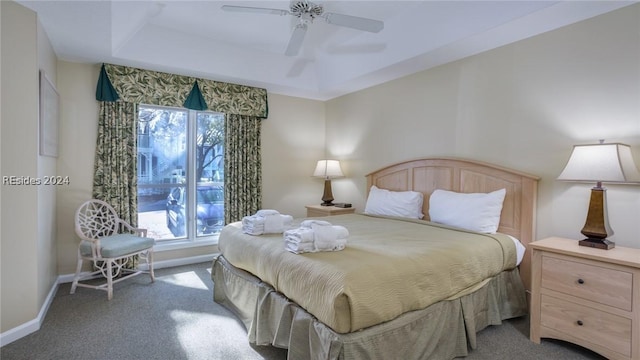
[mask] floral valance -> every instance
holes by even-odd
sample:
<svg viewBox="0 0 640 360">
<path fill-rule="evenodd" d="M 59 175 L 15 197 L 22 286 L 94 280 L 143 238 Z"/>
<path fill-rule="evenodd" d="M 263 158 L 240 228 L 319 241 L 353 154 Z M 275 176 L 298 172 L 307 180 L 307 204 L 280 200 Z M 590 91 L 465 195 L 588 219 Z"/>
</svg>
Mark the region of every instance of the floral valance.
<svg viewBox="0 0 640 360">
<path fill-rule="evenodd" d="M 268 114 L 267 97 L 266 89 L 252 87 L 160 72 L 110 64 L 105 64 L 105 69 L 112 84 L 121 100 L 134 103 L 165 106 L 182 107 L 194 88 L 195 81 L 209 110 L 223 113 L 266 118 Z"/>
</svg>

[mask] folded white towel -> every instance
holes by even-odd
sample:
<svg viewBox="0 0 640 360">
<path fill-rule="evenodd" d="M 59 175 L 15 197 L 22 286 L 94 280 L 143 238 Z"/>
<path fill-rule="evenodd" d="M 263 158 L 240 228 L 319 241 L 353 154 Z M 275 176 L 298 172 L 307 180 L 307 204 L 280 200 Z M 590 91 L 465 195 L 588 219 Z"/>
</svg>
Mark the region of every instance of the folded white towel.
<svg viewBox="0 0 640 360">
<path fill-rule="evenodd" d="M 264 223 L 264 234 L 277 233 L 282 233 L 285 228 L 285 218 L 290 221 L 293 220 L 292 217 L 288 218 L 284 215 L 278 214 L 274 214 L 270 215 L 266 215 Z"/>
<path fill-rule="evenodd" d="M 311 228 L 314 234 L 314 240 L 316 244 L 321 243 L 323 244 L 337 239 L 337 233 L 333 226 L 326 226 L 314 224 Z"/>
<path fill-rule="evenodd" d="M 325 243 L 320 245 L 316 243 L 316 251 L 320 252 L 339 251 L 340 251 L 346 248 L 347 240 L 345 239 L 337 239 L 333 241 Z"/>
<path fill-rule="evenodd" d="M 330 222 L 321 220 L 305 220 L 301 222 L 300 227 L 309 228 L 310 228 L 314 225 L 329 226 L 333 225 Z"/>
<path fill-rule="evenodd" d="M 258 210 L 255 215 L 258 216 L 262 216 L 275 215 L 280 214 L 277 210 L 271 209 L 260 209 L 262 210 Z"/>
<path fill-rule="evenodd" d="M 314 233 L 312 229 L 308 228 L 303 228 L 299 228 L 291 229 L 284 232 L 284 237 L 286 241 L 293 243 L 308 243 L 313 244 L 314 238 Z"/>
<path fill-rule="evenodd" d="M 331 226 L 313 225 L 312 227 L 314 234 L 314 243 L 318 251 L 335 251 L 344 249 L 346 245 L 346 239 L 349 234 L 347 229 L 342 226 Z"/>
<path fill-rule="evenodd" d="M 285 250 L 286 250 L 295 254 L 299 254 L 309 252 L 315 252 L 315 246 L 313 242 L 303 243 L 294 243 L 286 241 L 285 242 Z"/>
<path fill-rule="evenodd" d="M 263 231 L 264 229 L 264 224 L 265 218 L 261 216 L 253 215 L 249 216 L 247 216 L 243 217 L 242 222 L 243 230 L 252 230 L 249 232 L 259 231 L 257 230 Z"/>
<path fill-rule="evenodd" d="M 315 224 L 309 223 L 310 227 L 300 227 L 296 229 L 284 231 L 285 249 L 296 254 L 307 252 L 330 251 L 338 251 L 343 250 L 346 246 L 349 233 L 345 227 L 332 225 L 329 223 L 325 222 L 320 224 Z"/>
<path fill-rule="evenodd" d="M 290 215 L 285 215 L 277 213 L 275 214 L 270 211 L 269 212 L 265 211 L 265 215 L 258 215 L 258 213 L 248 216 L 243 217 L 242 222 L 242 228 L 243 232 L 252 235 L 272 234 L 281 233 L 291 226 L 294 218 Z"/>
</svg>

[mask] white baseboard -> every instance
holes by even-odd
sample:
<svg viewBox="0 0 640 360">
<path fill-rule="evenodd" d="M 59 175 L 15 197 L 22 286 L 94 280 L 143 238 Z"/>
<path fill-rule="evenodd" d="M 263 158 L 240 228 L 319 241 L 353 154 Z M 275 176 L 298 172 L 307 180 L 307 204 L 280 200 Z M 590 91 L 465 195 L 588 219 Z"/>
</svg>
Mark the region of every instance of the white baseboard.
<svg viewBox="0 0 640 360">
<path fill-rule="evenodd" d="M 174 267 L 193 264 L 204 262 L 212 262 L 219 254 L 209 254 L 207 255 L 202 255 L 184 258 L 172 259 L 160 261 L 154 261 L 154 269 L 159 269 L 163 268 Z M 58 280 L 58 284 L 69 283 L 73 281 L 74 274 L 68 274 L 59 276 Z M 142 270 L 149 270 L 146 264 L 143 260 L 138 267 Z"/>
<path fill-rule="evenodd" d="M 217 253 L 215 254 L 202 255 L 184 258 L 172 259 L 160 261 L 154 261 L 154 269 L 166 268 L 170 267 L 174 267 L 193 264 L 205 262 L 209 262 L 213 263 L 213 261 L 218 255 Z M 142 262 L 139 267 L 144 270 L 148 270 L 147 269 L 146 263 Z"/>
<path fill-rule="evenodd" d="M 21 338 L 39 330 L 58 289 L 58 284 L 68 283 L 73 281 L 74 274 L 59 275 L 57 280 L 53 285 L 43 305 L 36 318 L 4 332 L 0 334 L 0 348 Z M 154 262 L 154 269 L 173 267 L 212 261 L 217 257 L 217 254 L 210 254 L 183 258 L 166 260 Z M 146 264 L 141 264 L 141 269 L 146 270 Z"/>
<path fill-rule="evenodd" d="M 40 328 L 48 310 L 54 298 L 58 288 L 60 277 L 57 280 L 53 285 L 48 294 L 36 318 L 0 334 L 0 348 L 34 332 L 40 329 Z"/>
</svg>

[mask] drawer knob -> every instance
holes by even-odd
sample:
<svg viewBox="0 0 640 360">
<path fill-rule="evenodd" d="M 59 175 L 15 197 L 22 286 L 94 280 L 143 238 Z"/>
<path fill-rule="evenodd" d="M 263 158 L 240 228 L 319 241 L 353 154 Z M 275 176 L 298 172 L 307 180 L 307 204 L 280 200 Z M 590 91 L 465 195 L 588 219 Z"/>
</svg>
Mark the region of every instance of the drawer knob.
<svg viewBox="0 0 640 360">
<path fill-rule="evenodd" d="M 584 284 L 586 282 L 582 279 L 578 279 L 578 283 L 580 284 Z"/>
<path fill-rule="evenodd" d="M 583 325 L 583 321 L 579 320 L 577 321 L 577 325 L 582 326 Z"/>
</svg>

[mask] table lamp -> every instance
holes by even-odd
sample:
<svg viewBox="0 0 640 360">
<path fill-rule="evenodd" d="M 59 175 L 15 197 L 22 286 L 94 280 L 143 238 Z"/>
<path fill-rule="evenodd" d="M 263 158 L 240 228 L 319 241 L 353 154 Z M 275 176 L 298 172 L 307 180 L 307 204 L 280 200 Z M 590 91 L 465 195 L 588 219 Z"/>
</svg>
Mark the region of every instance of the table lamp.
<svg viewBox="0 0 640 360">
<path fill-rule="evenodd" d="M 322 206 L 333 206 L 333 197 L 331 185 L 331 179 L 334 178 L 343 177 L 344 175 L 342 172 L 339 161 L 337 160 L 318 160 L 315 170 L 313 174 L 314 177 L 321 177 L 325 179 L 324 186 L 324 191 L 322 199 L 323 201 Z"/>
<path fill-rule="evenodd" d="M 574 146 L 572 153 L 564 169 L 557 179 L 562 181 L 585 182 L 596 182 L 596 186 L 591 189 L 591 196 L 586 221 L 581 233 L 588 238 L 579 241 L 579 245 L 603 249 L 610 249 L 615 247 L 615 243 L 606 238 L 614 234 L 609 224 L 606 201 L 606 188 L 602 187 L 602 183 L 640 183 L 640 174 L 633 160 L 631 149 L 628 145 L 617 143 L 605 143 L 602 139 L 599 144 L 579 145 Z"/>
</svg>

